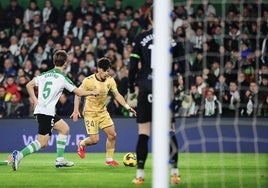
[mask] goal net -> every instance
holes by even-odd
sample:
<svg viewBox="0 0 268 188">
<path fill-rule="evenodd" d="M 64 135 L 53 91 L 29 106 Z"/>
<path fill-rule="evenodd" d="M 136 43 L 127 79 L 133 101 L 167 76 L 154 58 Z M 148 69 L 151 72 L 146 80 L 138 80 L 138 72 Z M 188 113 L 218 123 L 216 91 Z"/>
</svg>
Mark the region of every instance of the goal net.
<svg viewBox="0 0 268 188">
<path fill-rule="evenodd" d="M 174 44 L 172 65 L 173 85 L 174 98 L 172 104 L 176 120 L 176 133 L 179 143 L 179 167 L 182 180 L 182 187 L 263 187 L 268 187 L 268 126 L 267 121 L 268 113 L 268 57 L 268 43 L 267 39 L 268 27 L 268 2 L 259 0 L 253 1 L 236 1 L 202 0 L 200 1 L 183 1 L 175 2 L 172 12 L 172 27 Z M 172 37 L 167 35 L 167 39 Z"/>
</svg>

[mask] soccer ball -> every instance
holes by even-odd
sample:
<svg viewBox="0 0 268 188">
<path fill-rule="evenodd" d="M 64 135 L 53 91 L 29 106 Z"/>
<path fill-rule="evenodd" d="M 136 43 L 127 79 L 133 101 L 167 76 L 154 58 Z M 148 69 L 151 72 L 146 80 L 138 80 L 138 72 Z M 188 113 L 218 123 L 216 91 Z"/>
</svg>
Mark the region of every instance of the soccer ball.
<svg viewBox="0 0 268 188">
<path fill-rule="evenodd" d="M 134 153 L 128 152 L 130 153 L 125 154 L 123 158 L 123 164 L 128 167 L 135 167 L 137 165 L 137 161 L 136 154 Z"/>
</svg>

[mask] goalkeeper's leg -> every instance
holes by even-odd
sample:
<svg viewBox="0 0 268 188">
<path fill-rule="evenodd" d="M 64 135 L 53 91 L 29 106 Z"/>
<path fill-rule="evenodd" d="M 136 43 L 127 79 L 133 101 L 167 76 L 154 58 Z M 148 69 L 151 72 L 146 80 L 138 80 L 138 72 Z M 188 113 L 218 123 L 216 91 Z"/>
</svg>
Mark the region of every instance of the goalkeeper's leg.
<svg viewBox="0 0 268 188">
<path fill-rule="evenodd" d="M 172 127 L 170 133 L 170 156 L 171 174 L 171 183 L 175 183 L 176 184 L 180 182 L 180 177 L 178 165 L 178 152 L 179 154 L 178 144 L 174 129 L 174 123 L 172 123 Z"/>
<path fill-rule="evenodd" d="M 133 183 L 138 185 L 143 183 L 145 176 L 144 169 L 145 163 L 147 159 L 148 153 L 148 142 L 149 140 L 151 123 L 149 122 L 145 122 L 147 123 L 139 123 L 139 135 L 136 147 L 137 161 L 137 167 L 136 176 L 134 180 L 132 181 Z"/>
</svg>

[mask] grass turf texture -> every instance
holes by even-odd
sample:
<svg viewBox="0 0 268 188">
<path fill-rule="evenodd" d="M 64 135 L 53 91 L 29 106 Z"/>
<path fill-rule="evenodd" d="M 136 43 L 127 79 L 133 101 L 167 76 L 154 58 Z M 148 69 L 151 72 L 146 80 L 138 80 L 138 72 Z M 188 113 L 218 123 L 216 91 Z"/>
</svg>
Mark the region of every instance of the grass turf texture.
<svg viewBox="0 0 268 188">
<path fill-rule="evenodd" d="M 138 187 L 130 182 L 134 178 L 136 167 L 125 167 L 121 161 L 125 153 L 116 153 L 114 158 L 120 162 L 120 167 L 109 167 L 104 164 L 105 153 L 88 153 L 85 159 L 79 159 L 76 153 L 65 153 L 65 158 L 75 162 L 75 166 L 68 168 L 60 168 L 58 169 L 54 167 L 55 157 L 55 153 L 35 153 L 24 158 L 20 164 L 18 171 L 13 171 L 11 165 L 5 166 L 0 166 L 0 187 L 6 188 L 11 187 L 50 187 L 65 188 L 73 187 L 78 188 L 82 187 L 99 188 L 125 188 Z M 246 188 L 268 188 L 268 171 L 267 154 L 229 154 L 207 153 L 180 153 L 180 170 L 182 181 L 179 185 L 173 185 L 170 187 L 191 188 L 217 188 L 221 187 L 232 188 L 237 188 L 241 187 Z M 145 172 L 146 176 L 144 184 L 139 187 L 152 187 L 152 156 L 149 154 Z M 3 161 L 7 159 L 8 153 L 0 153 L 0 160 Z"/>
</svg>

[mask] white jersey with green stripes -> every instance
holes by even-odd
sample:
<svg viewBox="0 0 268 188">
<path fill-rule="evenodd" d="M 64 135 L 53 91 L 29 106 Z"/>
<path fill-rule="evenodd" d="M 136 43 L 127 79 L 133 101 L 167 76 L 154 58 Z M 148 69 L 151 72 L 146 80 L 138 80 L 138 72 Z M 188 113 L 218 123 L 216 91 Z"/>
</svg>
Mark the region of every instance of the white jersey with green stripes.
<svg viewBox="0 0 268 188">
<path fill-rule="evenodd" d="M 55 114 L 55 107 L 65 87 L 68 91 L 72 92 L 76 87 L 73 83 L 63 72 L 58 69 L 54 68 L 37 76 L 34 78 L 35 84 L 38 88 L 38 103 L 34 111 L 34 114 L 42 114 L 54 116 Z"/>
</svg>

